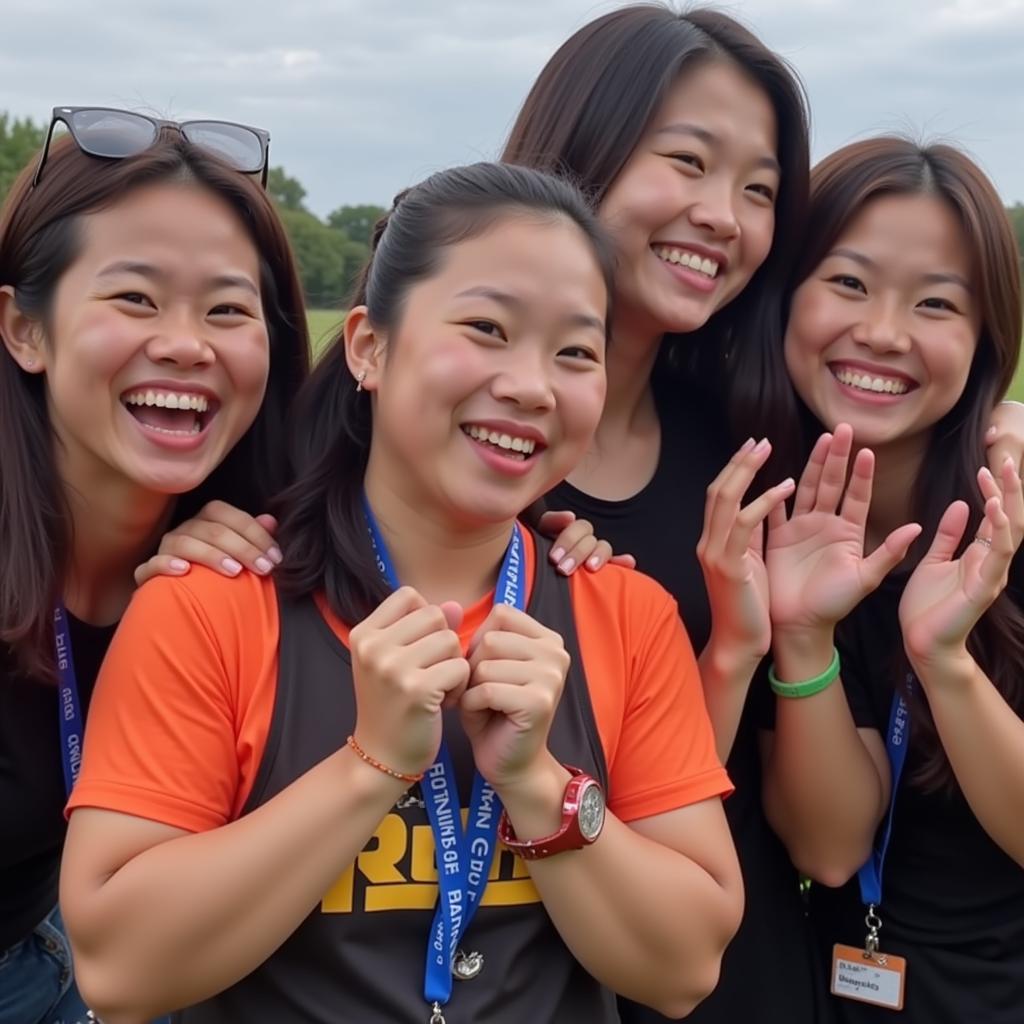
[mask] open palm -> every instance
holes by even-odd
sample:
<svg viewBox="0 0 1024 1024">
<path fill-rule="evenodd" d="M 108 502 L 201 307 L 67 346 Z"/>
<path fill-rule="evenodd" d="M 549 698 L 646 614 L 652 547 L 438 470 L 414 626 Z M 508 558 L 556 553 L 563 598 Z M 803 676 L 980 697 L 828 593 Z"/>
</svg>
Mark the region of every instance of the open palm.
<svg viewBox="0 0 1024 1024">
<path fill-rule="evenodd" d="M 876 551 L 866 557 L 864 551 L 866 523 L 871 499 L 874 464 L 873 454 L 864 448 L 856 456 L 849 484 L 845 482 L 852 446 L 852 429 L 840 424 L 833 435 L 823 435 L 813 450 L 797 490 L 793 513 L 788 519 L 780 507 L 770 515 L 766 562 L 770 586 L 772 623 L 777 627 L 828 628 L 843 619 L 866 595 L 873 591 L 904 555 L 920 529 L 911 523 L 894 531 Z"/>
<path fill-rule="evenodd" d="M 959 558 L 953 557 L 962 540 L 969 518 L 969 508 L 962 500 L 952 503 L 940 521 L 932 546 L 912 575 L 901 598 L 899 616 L 906 650 L 912 659 L 928 659 L 963 647 L 971 631 L 1005 586 L 1009 567 L 1020 541 L 1020 529 L 1016 523 L 1024 514 L 1018 477 L 1014 493 L 1007 496 L 1008 515 L 1000 496 L 994 494 L 988 497 L 978 539 L 967 545 Z"/>
</svg>

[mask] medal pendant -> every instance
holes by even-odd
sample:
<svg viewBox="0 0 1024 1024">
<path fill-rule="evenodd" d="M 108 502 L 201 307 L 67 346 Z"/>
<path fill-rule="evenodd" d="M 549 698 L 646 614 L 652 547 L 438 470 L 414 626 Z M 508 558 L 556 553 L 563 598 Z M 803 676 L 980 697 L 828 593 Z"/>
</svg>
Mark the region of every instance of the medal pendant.
<svg viewBox="0 0 1024 1024">
<path fill-rule="evenodd" d="M 467 954 L 460 950 L 456 954 L 452 966 L 452 973 L 457 980 L 464 981 L 471 980 L 478 976 L 484 966 L 484 959 L 481 953 L 474 951 Z"/>
</svg>

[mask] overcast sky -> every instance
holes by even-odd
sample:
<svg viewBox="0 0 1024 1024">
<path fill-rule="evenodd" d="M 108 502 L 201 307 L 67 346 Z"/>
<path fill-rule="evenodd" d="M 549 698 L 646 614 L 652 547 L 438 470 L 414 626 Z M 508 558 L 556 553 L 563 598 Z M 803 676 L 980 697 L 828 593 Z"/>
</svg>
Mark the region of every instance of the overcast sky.
<svg viewBox="0 0 1024 1024">
<path fill-rule="evenodd" d="M 321 216 L 342 203 L 387 202 L 398 189 L 445 165 L 496 156 L 519 105 L 544 61 L 573 30 L 620 3 L 583 0 L 181 0 L 0 0 L 0 109 L 45 120 L 54 104 L 126 106 L 172 117 L 217 116 L 268 128 L 273 136 L 271 158 L 305 183 L 310 207 Z M 794 64 L 807 85 L 813 113 L 815 157 L 864 134 L 895 129 L 951 136 L 967 147 L 990 173 L 1006 202 L 1024 201 L 1024 0 L 741 0 L 724 6 Z"/>
</svg>

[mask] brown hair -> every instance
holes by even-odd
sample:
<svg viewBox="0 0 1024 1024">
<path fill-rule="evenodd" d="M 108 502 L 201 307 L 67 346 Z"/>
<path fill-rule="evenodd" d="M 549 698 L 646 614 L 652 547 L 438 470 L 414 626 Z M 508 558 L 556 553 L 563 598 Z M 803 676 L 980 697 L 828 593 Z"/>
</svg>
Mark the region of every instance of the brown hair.
<svg viewBox="0 0 1024 1024">
<path fill-rule="evenodd" d="M 141 154 L 118 161 L 86 156 L 69 138 L 53 144 L 39 185 L 32 187 L 35 159 L 20 175 L 0 212 L 0 284 L 14 287 L 19 310 L 47 327 L 57 286 L 79 252 L 81 216 L 115 205 L 129 190 L 163 181 L 194 182 L 216 194 L 234 210 L 248 231 L 260 257 L 262 295 L 270 343 L 269 381 L 261 408 L 249 430 L 202 486 L 177 501 L 175 515 L 179 522 L 216 496 L 254 513 L 264 510 L 270 497 L 284 482 L 285 457 L 281 426 L 296 391 L 308 372 L 308 343 L 301 289 L 288 239 L 267 195 L 255 182 L 202 149 L 187 143 L 176 130 L 166 128 L 155 145 Z M 72 541 L 70 519 L 56 466 L 43 377 L 22 372 L 5 348 L 0 346 L 0 565 L 0 644 L 10 648 L 19 671 L 45 678 L 52 675 L 51 623 L 54 604 L 60 595 Z"/>
<path fill-rule="evenodd" d="M 757 398 L 761 379 L 772 370 L 765 360 L 777 360 L 784 316 L 782 299 L 803 229 L 809 173 L 808 122 L 804 93 L 794 71 L 747 29 L 725 14 L 705 7 L 680 13 L 660 4 L 644 3 L 627 6 L 591 21 L 566 41 L 545 66 L 524 103 L 502 154 L 502 160 L 570 175 L 597 206 L 628 161 L 667 94 L 682 73 L 708 61 L 730 60 L 754 81 L 770 99 L 778 124 L 778 156 L 782 171 L 776 206 L 776 228 L 770 253 L 742 293 L 694 333 L 665 336 L 655 376 L 683 374 L 694 384 L 728 389 L 734 411 L 741 410 Z"/>
<path fill-rule="evenodd" d="M 972 285 L 981 316 L 981 328 L 967 384 L 955 406 L 935 425 L 920 473 L 913 486 L 913 516 L 924 528 L 908 559 L 907 566 L 915 566 L 930 545 L 942 514 L 953 500 L 965 499 L 971 507 L 973 527 L 979 523 L 984 504 L 976 483 L 977 468 L 985 463 L 984 437 L 994 406 L 1005 394 L 1013 378 L 1021 346 L 1022 302 L 1017 250 L 1012 229 L 999 196 L 985 174 L 962 152 L 947 144 L 920 145 L 902 137 L 883 136 L 853 143 L 828 156 L 813 169 L 811 182 L 810 229 L 793 284 L 794 289 L 812 273 L 855 217 L 872 201 L 885 196 L 927 194 L 943 200 L 958 217 L 970 253 L 974 279 Z M 972 632 L 967 647 L 1009 704 L 1024 713 L 1024 619 L 1011 575 L 1011 591 L 1002 594 Z M 914 780 L 926 790 L 954 785 L 954 778 L 923 695 L 913 694 L 913 741 L 925 758 Z M 776 383 L 771 435 L 777 440 L 787 424 L 799 433 L 779 445 L 789 457 L 805 458 L 811 441 L 822 429 L 795 395 L 788 379 Z M 896 678 L 905 679 L 910 668 L 901 652 Z"/>
</svg>

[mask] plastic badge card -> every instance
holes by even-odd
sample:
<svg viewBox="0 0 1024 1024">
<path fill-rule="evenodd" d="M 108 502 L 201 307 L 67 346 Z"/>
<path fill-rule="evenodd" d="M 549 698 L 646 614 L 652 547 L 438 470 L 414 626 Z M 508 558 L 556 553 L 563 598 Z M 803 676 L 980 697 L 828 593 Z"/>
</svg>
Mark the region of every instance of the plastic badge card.
<svg viewBox="0 0 1024 1024">
<path fill-rule="evenodd" d="M 863 948 L 836 944 L 833 951 L 831 990 L 833 995 L 884 1007 L 898 1011 L 903 1009 L 906 974 L 906 958 L 880 952 L 867 954 Z"/>
</svg>

